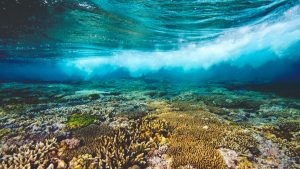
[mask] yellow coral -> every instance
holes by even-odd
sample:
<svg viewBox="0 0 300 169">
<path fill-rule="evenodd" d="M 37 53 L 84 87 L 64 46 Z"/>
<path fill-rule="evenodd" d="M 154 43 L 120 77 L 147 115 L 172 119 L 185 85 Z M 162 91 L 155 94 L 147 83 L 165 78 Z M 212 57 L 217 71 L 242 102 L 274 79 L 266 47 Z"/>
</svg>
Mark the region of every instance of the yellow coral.
<svg viewBox="0 0 300 169">
<path fill-rule="evenodd" d="M 168 121 L 173 129 L 172 134 L 170 138 L 170 147 L 168 151 L 174 160 L 172 165 L 176 168 L 182 166 L 193 166 L 197 168 L 217 168 L 219 169 L 226 168 L 225 164 L 221 155 L 217 150 L 216 145 L 221 139 L 225 132 L 222 124 L 215 119 L 208 115 L 204 112 L 197 112 L 200 114 L 187 114 L 172 112 L 167 113 L 163 113 L 157 116 L 159 119 L 163 119 Z M 207 126 L 207 128 L 203 130 L 203 126 Z"/>
<path fill-rule="evenodd" d="M 258 152 L 257 146 L 258 146 L 256 139 L 251 135 L 251 133 L 246 130 L 244 130 L 240 128 L 236 128 L 226 133 L 226 135 L 220 144 L 221 145 L 228 148 L 232 149 L 240 153 L 241 154 L 248 154 L 250 151 L 253 155 L 254 154 Z"/>
<path fill-rule="evenodd" d="M 176 168 L 183 166 L 191 166 L 195 168 L 219 168 L 217 169 L 227 168 L 222 156 L 217 149 L 221 147 L 239 150 L 238 152 L 242 152 L 255 151 L 257 147 L 257 143 L 253 137 L 239 126 L 230 124 L 226 121 L 219 118 L 218 116 L 203 109 L 202 105 L 194 102 L 187 102 L 178 100 L 171 103 L 172 110 L 168 111 L 169 112 L 157 110 L 158 114 L 153 116 L 161 120 L 167 121 L 172 129 L 171 135 L 169 139 L 170 145 L 168 152 L 173 159 L 172 167 Z"/>
<path fill-rule="evenodd" d="M 71 160 L 70 165 L 74 168 L 78 167 L 81 168 L 127 168 L 131 166 L 141 166 L 146 167 L 146 156 L 156 148 L 162 141 L 166 144 L 168 132 L 168 125 L 164 121 L 156 120 L 153 118 L 145 117 L 147 118 L 138 119 L 130 122 L 128 126 L 124 128 L 120 128 L 114 129 L 112 135 L 103 135 L 97 138 L 98 142 L 98 151 L 96 156 L 94 157 L 85 158 L 81 156 L 75 157 Z"/>
<path fill-rule="evenodd" d="M 56 154 L 55 152 L 57 144 L 56 143 L 56 139 L 50 139 L 43 142 L 34 143 L 32 142 L 19 147 L 12 154 L 11 151 L 6 152 L 2 152 L 3 156 L 0 159 L 0 168 L 46 168 L 52 165 L 51 161 L 57 162 L 59 161 L 54 159 L 57 159 L 52 156 Z"/>
<path fill-rule="evenodd" d="M 72 157 L 74 158 L 69 162 L 69 168 L 72 169 L 83 169 L 92 168 L 93 164 L 90 162 L 91 163 L 87 163 L 88 160 L 92 159 L 92 155 L 88 154 L 82 154 L 84 155 L 80 155 L 76 157 Z"/>
<path fill-rule="evenodd" d="M 244 157 L 245 158 L 241 158 L 239 161 L 239 163 L 237 169 L 253 169 L 253 165 L 248 159 Z"/>
</svg>

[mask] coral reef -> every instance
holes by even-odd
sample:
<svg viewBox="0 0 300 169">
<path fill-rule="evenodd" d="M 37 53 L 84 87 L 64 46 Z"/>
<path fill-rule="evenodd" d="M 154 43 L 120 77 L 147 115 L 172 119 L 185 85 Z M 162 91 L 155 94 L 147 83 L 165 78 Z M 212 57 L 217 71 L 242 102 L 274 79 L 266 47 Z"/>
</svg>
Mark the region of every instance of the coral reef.
<svg viewBox="0 0 300 169">
<path fill-rule="evenodd" d="M 241 154 L 248 156 L 257 155 L 259 152 L 257 148 L 258 146 L 257 140 L 251 135 L 250 131 L 244 130 L 238 128 L 228 132 L 227 133 L 224 137 L 224 138 L 220 144 L 222 146 L 236 151 L 240 153 Z"/>
<path fill-rule="evenodd" d="M 272 167 L 287 168 L 291 167 L 298 168 L 300 167 L 299 162 L 294 159 L 299 159 L 300 152 L 298 146 L 299 148 L 299 142 L 297 141 L 288 141 L 287 139 L 279 138 L 281 137 L 276 137 L 276 135 L 268 133 L 267 132 L 263 130 L 260 134 L 255 134 L 254 136 L 258 142 L 258 148 L 260 152 L 260 158 L 256 159 L 258 160 L 258 164 L 254 164 L 252 165 L 260 167 L 265 166 L 270 168 Z M 269 130 L 271 129 L 268 126 Z M 293 159 L 295 160 L 290 160 Z M 260 165 L 263 164 L 265 165 Z"/>
<path fill-rule="evenodd" d="M 124 79 L 120 80 L 108 80 L 87 83 L 81 82 L 61 84 L 6 83 L 0 84 L 0 147 L 1 163 L 13 167 L 14 163 L 4 156 L 12 157 L 23 153 L 18 149 L 24 145 L 28 145 L 31 152 L 41 141 L 44 145 L 48 138 L 57 138 L 57 143 L 51 151 L 44 153 L 45 167 L 54 168 L 78 168 L 106 166 L 121 166 L 127 168 L 212 168 L 272 168 L 299 168 L 300 148 L 300 102 L 296 99 L 285 98 L 270 94 L 237 89 L 226 89 L 223 85 L 211 83 L 198 84 L 180 82 L 176 83 L 163 81 L 144 79 Z M 30 165 L 34 168 L 41 164 L 35 164 L 30 161 Z"/>
<path fill-rule="evenodd" d="M 169 148 L 168 145 L 161 145 L 163 146 L 159 146 L 159 148 L 155 150 L 154 151 L 151 156 L 147 160 L 147 162 L 149 166 L 146 168 L 150 169 L 153 168 L 170 169 L 172 164 L 173 159 L 167 154 L 168 148 Z"/>
<path fill-rule="evenodd" d="M 68 167 L 71 168 L 128 168 L 145 167 L 148 161 L 146 157 L 152 155 L 155 150 L 160 146 L 167 144 L 166 138 L 169 133 L 169 128 L 166 122 L 149 117 L 128 121 L 129 125 L 124 128 L 114 128 L 111 133 L 105 135 L 99 135 L 98 139 L 96 139 L 97 143 L 93 142 L 97 149 L 95 155 L 89 154 L 74 155 L 68 164 L 64 160 L 60 160 L 65 156 L 67 149 L 76 149 L 79 145 L 79 140 L 74 138 L 62 140 L 59 149 L 55 139 L 47 140 L 43 142 L 33 143 L 29 143 L 19 147 L 16 146 L 12 147 L 3 147 L 1 150 L 1 168 L 20 168 L 24 167 L 35 168 L 58 168 L 63 169 Z M 105 134 L 105 131 L 99 133 Z"/>
<path fill-rule="evenodd" d="M 238 159 L 238 154 L 234 151 L 229 149 L 221 148 L 220 147 L 219 151 L 223 157 L 226 164 L 229 169 L 235 169 L 236 167 L 236 166 Z"/>
<path fill-rule="evenodd" d="M 147 161 L 145 157 L 156 149 L 168 134 L 168 125 L 164 122 L 149 118 L 144 118 L 130 121 L 128 126 L 124 128 L 117 128 L 113 130 L 113 135 L 109 136 L 105 135 L 101 136 L 97 139 L 98 143 L 98 148 L 96 156 L 89 155 L 87 154 L 83 156 L 81 155 L 75 157 L 71 160 L 72 166 L 82 168 L 92 168 L 96 167 L 101 168 L 126 168 L 134 166 L 146 166 Z"/>
<path fill-rule="evenodd" d="M 83 169 L 87 168 L 87 166 L 90 168 L 97 168 L 97 164 L 93 162 L 94 160 L 92 156 L 93 155 L 88 154 L 84 154 L 73 158 L 69 163 L 69 168 L 72 169 Z"/>
<path fill-rule="evenodd" d="M 131 122 L 127 128 L 121 128 L 117 130 L 114 130 L 114 136 L 110 137 L 106 136 L 101 137 L 100 144 L 102 145 L 98 152 L 96 157 L 99 167 L 121 168 L 135 166 L 133 165 L 141 166 L 145 166 L 146 162 L 146 155 L 155 148 L 157 147 L 160 142 L 168 133 L 168 128 L 165 122 L 154 120 L 147 118 L 139 119 Z"/>
<path fill-rule="evenodd" d="M 170 145 L 168 153 L 173 159 L 172 166 L 176 168 L 182 166 L 190 165 L 196 168 L 226 168 L 226 166 L 222 156 L 217 149 L 217 145 L 222 139 L 224 135 L 226 127 L 216 119 L 205 112 L 199 112 L 190 114 L 188 113 L 182 113 L 170 112 L 158 115 L 158 118 L 167 120 L 174 129 L 170 138 Z"/>
<path fill-rule="evenodd" d="M 56 141 L 55 139 L 51 139 L 49 140 L 45 140 L 45 142 L 33 143 L 29 143 L 17 148 L 17 147 L 13 146 L 9 147 L 2 147 L 1 152 L 0 164 L 1 168 L 5 169 L 6 168 L 45 168 L 54 165 L 51 160 L 55 158 L 56 150 Z"/>
<path fill-rule="evenodd" d="M 89 97 L 90 100 L 96 100 L 100 98 L 100 95 L 95 93 L 96 94 L 90 94 Z"/>
<path fill-rule="evenodd" d="M 91 154 L 95 155 L 97 153 L 97 149 L 101 148 L 101 144 L 99 144 L 100 140 L 100 137 L 105 136 L 112 136 L 113 134 L 113 129 L 107 125 L 104 124 L 100 125 L 94 124 L 90 125 L 82 128 L 76 129 L 72 132 L 72 136 L 80 140 L 80 146 L 75 149 L 66 149 L 64 153 L 65 158 L 69 160 L 70 160 L 74 157 L 77 157 L 83 154 Z"/>
<path fill-rule="evenodd" d="M 292 135 L 293 132 L 297 132 L 300 131 L 300 119 L 286 119 L 288 118 L 284 119 L 280 118 L 278 121 L 278 130 L 283 131 L 286 133 L 288 133 Z M 292 138 L 286 137 L 286 139 L 290 140 Z"/>
<path fill-rule="evenodd" d="M 0 129 L 0 139 L 11 131 L 9 128 L 2 128 L 4 129 Z"/>
<path fill-rule="evenodd" d="M 239 160 L 239 166 L 238 164 L 237 169 L 253 169 L 254 168 L 252 162 L 251 162 L 246 158 L 245 157 L 240 159 Z"/>
<path fill-rule="evenodd" d="M 69 149 L 73 149 L 79 147 L 80 143 L 80 140 L 73 138 L 71 139 L 66 139 L 61 141 L 62 146 L 65 146 Z"/>
</svg>

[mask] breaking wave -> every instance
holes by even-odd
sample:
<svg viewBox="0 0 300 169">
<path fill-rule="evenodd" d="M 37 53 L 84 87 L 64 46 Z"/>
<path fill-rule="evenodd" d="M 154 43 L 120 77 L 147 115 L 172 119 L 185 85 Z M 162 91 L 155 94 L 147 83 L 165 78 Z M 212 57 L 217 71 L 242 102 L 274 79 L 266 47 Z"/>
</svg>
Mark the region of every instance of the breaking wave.
<svg viewBox="0 0 300 169">
<path fill-rule="evenodd" d="M 269 80 L 289 76 L 292 80 L 299 71 L 300 27 L 300 10 L 299 1 L 262 1 L 258 2 L 248 1 L 238 3 L 234 1 L 195 1 L 188 3 L 181 1 L 160 3 L 155 1 L 130 3 L 115 0 L 113 1 L 80 1 L 57 1 L 49 3 L 52 9 L 60 4 L 63 12 L 56 12 L 54 17 L 46 17 L 48 27 L 43 29 L 44 23 L 37 22 L 38 28 L 33 28 L 25 24 L 20 24 L 28 29 L 35 29 L 36 39 L 32 33 L 24 33 L 12 38 L 10 30 L 4 29 L 12 25 L 16 28 L 15 23 L 6 23 L 6 27 L 2 25 L 1 29 L 6 33 L 1 35 L 0 63 L 4 69 L 0 74 L 3 79 L 26 77 L 30 79 L 92 79 L 114 74 L 116 72 L 126 72 L 130 76 L 137 77 L 156 74 L 161 77 L 165 73 L 175 77 L 185 74 L 189 74 L 200 79 L 214 78 L 221 79 L 241 79 L 252 80 L 256 79 Z M 29 69 L 20 70 L 20 65 Z M 59 22 L 57 18 L 64 18 Z M 130 10 L 124 14 L 124 10 Z M 68 17 L 76 17 L 74 20 Z"/>
</svg>

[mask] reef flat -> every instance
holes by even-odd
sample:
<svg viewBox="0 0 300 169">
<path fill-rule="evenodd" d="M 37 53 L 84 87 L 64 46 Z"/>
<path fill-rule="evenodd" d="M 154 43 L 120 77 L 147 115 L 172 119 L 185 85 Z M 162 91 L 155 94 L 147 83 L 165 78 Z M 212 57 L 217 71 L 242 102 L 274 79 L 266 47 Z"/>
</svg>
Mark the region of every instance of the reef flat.
<svg viewBox="0 0 300 169">
<path fill-rule="evenodd" d="M 140 78 L 135 79 L 125 79 L 82 82 L 54 83 L 0 83 L 0 169 L 11 168 L 55 168 L 62 169 L 69 168 L 73 169 L 90 168 L 129 168 L 133 169 L 144 168 L 196 168 L 205 169 L 212 168 L 216 169 L 228 168 L 232 169 L 271 168 L 300 168 L 300 100 L 296 98 L 288 98 L 268 92 L 253 91 L 246 87 L 229 87 L 225 84 L 211 83 L 192 83 Z"/>
</svg>

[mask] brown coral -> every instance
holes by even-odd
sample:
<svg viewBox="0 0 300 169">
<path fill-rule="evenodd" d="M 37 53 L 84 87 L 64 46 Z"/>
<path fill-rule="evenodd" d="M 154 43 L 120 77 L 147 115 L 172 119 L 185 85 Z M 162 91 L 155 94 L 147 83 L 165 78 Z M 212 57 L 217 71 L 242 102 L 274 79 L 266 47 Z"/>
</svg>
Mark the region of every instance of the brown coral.
<svg viewBox="0 0 300 169">
<path fill-rule="evenodd" d="M 157 110 L 159 114 L 157 115 L 158 119 L 163 119 L 167 121 L 173 129 L 170 139 L 170 147 L 168 151 L 169 155 L 173 158 L 173 167 L 176 168 L 186 166 L 188 165 L 197 168 L 225 168 L 230 166 L 225 164 L 223 157 L 218 150 L 220 148 L 228 148 L 237 151 L 238 155 L 246 154 L 250 152 L 254 154 L 257 153 L 257 143 L 254 137 L 239 126 L 233 124 L 220 118 L 216 115 L 205 110 L 200 103 L 189 101 L 176 100 L 171 102 L 172 110 L 168 112 Z"/>
<path fill-rule="evenodd" d="M 246 158 L 244 158 L 246 157 L 242 158 L 239 160 L 239 164 L 237 168 L 238 169 L 253 169 L 254 168 L 252 163 Z"/>
<path fill-rule="evenodd" d="M 140 166 L 144 166 L 146 163 L 146 155 L 152 151 L 162 139 L 162 138 L 168 134 L 168 128 L 165 122 L 152 119 L 148 118 L 144 118 L 133 121 L 129 124 L 128 128 L 121 128 L 115 131 L 114 137 L 103 136 L 101 142 L 101 149 L 99 149 L 97 156 L 97 163 L 99 167 L 120 168 L 128 167 L 136 165 Z"/>
<path fill-rule="evenodd" d="M 168 125 L 163 121 L 156 120 L 152 118 L 142 118 L 129 122 L 129 125 L 124 128 L 113 129 L 113 135 L 103 135 L 96 139 L 98 141 L 97 146 L 98 150 L 96 156 L 88 155 L 84 156 L 80 155 L 71 159 L 70 166 L 82 168 L 126 168 L 134 166 L 146 166 L 146 156 L 150 154 L 157 147 L 160 142 L 165 142 L 165 138 L 168 134 Z"/>
<path fill-rule="evenodd" d="M 93 159 L 91 154 L 84 154 L 73 158 L 69 163 L 69 168 L 72 169 L 83 169 L 87 168 L 88 165 L 89 167 L 90 168 L 96 168 L 96 166 L 93 167 L 92 162 L 95 160 Z"/>
<path fill-rule="evenodd" d="M 158 115 L 159 118 L 167 120 L 174 129 L 170 138 L 170 147 L 168 152 L 173 158 L 173 167 L 177 168 L 181 166 L 192 166 L 196 168 L 220 168 L 218 169 L 226 168 L 223 158 L 217 149 L 217 145 L 221 140 L 224 135 L 226 127 L 219 121 L 215 118 L 209 114 L 205 112 L 199 112 L 190 114 L 184 113 L 169 112 Z"/>
<path fill-rule="evenodd" d="M 227 148 L 232 149 L 238 152 L 247 156 L 249 153 L 254 154 L 258 154 L 259 152 L 258 148 L 257 150 L 258 145 L 257 140 L 253 137 L 249 131 L 238 128 L 231 130 L 226 133 L 226 135 L 220 144 L 222 146 Z"/>
<path fill-rule="evenodd" d="M 94 124 L 87 126 L 73 131 L 73 136 L 81 141 L 80 145 L 81 146 L 75 149 L 66 149 L 64 153 L 64 156 L 70 161 L 73 157 L 77 157 L 83 154 L 90 154 L 94 155 L 97 153 L 97 149 L 98 149 L 102 146 L 99 144 L 101 136 L 112 136 L 113 134 L 113 129 L 110 127 L 106 125 L 99 125 Z"/>
</svg>

